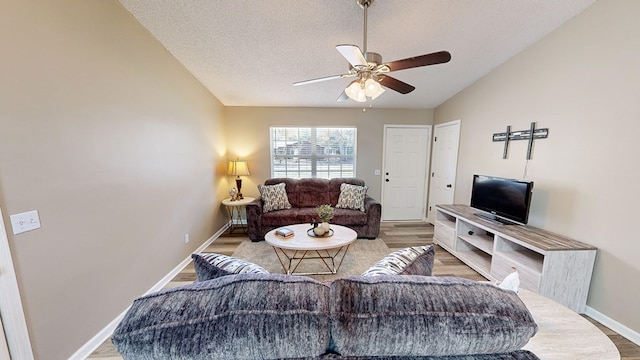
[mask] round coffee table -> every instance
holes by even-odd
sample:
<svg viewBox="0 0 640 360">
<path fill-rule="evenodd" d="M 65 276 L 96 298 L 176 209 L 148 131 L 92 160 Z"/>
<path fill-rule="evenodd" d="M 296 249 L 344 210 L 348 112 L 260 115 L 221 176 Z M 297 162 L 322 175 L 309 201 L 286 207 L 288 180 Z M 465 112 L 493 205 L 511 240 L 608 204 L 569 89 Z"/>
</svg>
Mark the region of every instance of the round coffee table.
<svg viewBox="0 0 640 360">
<path fill-rule="evenodd" d="M 309 235 L 308 230 L 312 228 L 310 224 L 296 224 L 294 225 L 283 226 L 294 232 L 294 236 L 287 238 L 283 238 L 275 235 L 276 229 L 269 232 L 265 235 L 265 241 L 272 246 L 280 262 L 285 273 L 291 275 L 303 275 L 336 274 L 339 269 L 351 243 L 357 239 L 357 233 L 353 230 L 343 226 L 331 224 L 331 228 L 333 232 L 333 236 L 321 237 L 313 236 Z M 328 271 L 300 273 L 296 271 L 302 260 L 317 259 L 322 260 Z"/>
<path fill-rule="evenodd" d="M 560 304 L 543 296 L 520 288 L 518 294 L 531 313 L 538 326 L 538 331 L 523 348 L 532 352 L 543 360 L 620 360 L 620 355 L 616 347 L 606 334 L 599 330 L 596 326 L 579 314 Z"/>
</svg>

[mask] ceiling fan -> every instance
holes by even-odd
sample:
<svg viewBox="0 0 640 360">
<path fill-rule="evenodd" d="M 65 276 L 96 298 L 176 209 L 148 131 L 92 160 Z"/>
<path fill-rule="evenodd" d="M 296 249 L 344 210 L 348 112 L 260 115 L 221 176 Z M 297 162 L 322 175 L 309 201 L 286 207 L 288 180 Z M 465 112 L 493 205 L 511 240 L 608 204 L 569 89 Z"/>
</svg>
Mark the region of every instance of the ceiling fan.
<svg viewBox="0 0 640 360">
<path fill-rule="evenodd" d="M 449 62 L 452 55 L 446 51 L 442 51 L 394 61 L 382 64 L 382 55 L 367 51 L 367 10 L 374 0 L 355 0 L 364 10 L 364 39 L 362 52 L 358 46 L 345 44 L 336 46 L 337 51 L 350 63 L 349 71 L 343 74 L 296 82 L 294 86 L 302 85 L 335 79 L 356 77 L 356 79 L 350 83 L 340 95 L 337 100 L 342 101 L 349 99 L 359 102 L 364 102 L 368 99 L 374 99 L 385 91 L 383 86 L 403 94 L 411 93 L 416 87 L 387 75 L 389 72 L 425 66 Z"/>
</svg>

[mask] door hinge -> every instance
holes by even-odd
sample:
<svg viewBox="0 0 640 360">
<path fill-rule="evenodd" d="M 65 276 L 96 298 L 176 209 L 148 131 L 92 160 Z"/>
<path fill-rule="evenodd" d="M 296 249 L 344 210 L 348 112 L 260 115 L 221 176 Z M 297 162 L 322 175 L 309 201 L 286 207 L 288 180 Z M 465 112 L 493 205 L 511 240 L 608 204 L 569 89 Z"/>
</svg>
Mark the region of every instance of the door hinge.
<svg viewBox="0 0 640 360">
<path fill-rule="evenodd" d="M 434 177 L 435 176 L 435 172 L 432 172 L 432 175 L 430 176 Z"/>
<path fill-rule="evenodd" d="M 437 141 L 437 137 L 434 137 L 434 142 Z"/>
</svg>

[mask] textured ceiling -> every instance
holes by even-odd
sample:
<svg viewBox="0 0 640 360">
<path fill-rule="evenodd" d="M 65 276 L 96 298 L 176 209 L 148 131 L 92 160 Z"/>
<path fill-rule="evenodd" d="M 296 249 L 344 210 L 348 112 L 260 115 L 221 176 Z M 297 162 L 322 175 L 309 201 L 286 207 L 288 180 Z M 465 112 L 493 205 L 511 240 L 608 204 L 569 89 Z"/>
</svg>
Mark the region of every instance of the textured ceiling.
<svg viewBox="0 0 640 360">
<path fill-rule="evenodd" d="M 364 10 L 353 0 L 120 0 L 126 9 L 157 39 L 215 96 L 226 106 L 360 107 L 364 105 L 351 101 L 335 102 L 350 79 L 340 79 L 294 87 L 293 82 L 344 73 L 348 71 L 348 62 L 334 49 L 337 44 L 352 44 L 363 48 Z M 593 4 L 596 0 L 375 0 L 368 11 L 367 50 L 380 53 L 386 62 L 443 50 L 452 53 L 452 60 L 448 63 L 393 72 L 392 76 L 415 86 L 416 90 L 404 96 L 389 89 L 370 104 L 377 108 L 401 108 L 428 109 L 436 107 Z"/>
</svg>

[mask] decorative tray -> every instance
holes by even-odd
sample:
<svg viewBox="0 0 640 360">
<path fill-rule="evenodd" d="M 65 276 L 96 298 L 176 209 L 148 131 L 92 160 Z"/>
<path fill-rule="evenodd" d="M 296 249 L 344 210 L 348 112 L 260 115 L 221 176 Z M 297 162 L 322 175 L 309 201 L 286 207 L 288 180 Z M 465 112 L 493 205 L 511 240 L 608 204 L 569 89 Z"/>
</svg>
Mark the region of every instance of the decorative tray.
<svg viewBox="0 0 640 360">
<path fill-rule="evenodd" d="M 313 228 L 312 228 L 307 231 L 307 234 L 312 237 L 322 238 L 329 237 L 333 236 L 334 232 L 333 229 L 331 229 L 326 233 L 322 235 L 316 235 L 313 230 Z"/>
</svg>

